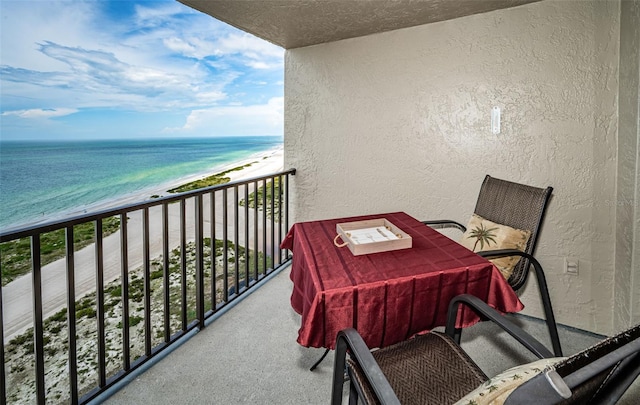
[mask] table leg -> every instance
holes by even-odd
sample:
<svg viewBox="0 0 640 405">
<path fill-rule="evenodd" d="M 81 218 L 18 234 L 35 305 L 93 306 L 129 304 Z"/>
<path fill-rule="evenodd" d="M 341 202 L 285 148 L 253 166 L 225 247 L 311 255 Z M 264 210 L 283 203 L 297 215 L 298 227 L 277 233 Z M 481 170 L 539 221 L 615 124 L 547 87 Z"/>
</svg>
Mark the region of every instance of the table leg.
<svg viewBox="0 0 640 405">
<path fill-rule="evenodd" d="M 322 362 L 329 352 L 329 349 L 326 349 L 322 356 L 320 358 L 310 369 L 310 371 L 314 371 L 321 362 Z"/>
</svg>

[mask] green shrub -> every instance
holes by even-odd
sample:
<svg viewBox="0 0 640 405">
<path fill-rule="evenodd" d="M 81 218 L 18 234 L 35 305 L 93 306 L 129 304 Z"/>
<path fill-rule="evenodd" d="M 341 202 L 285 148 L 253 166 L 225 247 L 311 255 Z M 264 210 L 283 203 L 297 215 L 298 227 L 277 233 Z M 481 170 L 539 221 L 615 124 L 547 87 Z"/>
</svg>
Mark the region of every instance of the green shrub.
<svg viewBox="0 0 640 405">
<path fill-rule="evenodd" d="M 0 255 L 2 262 L 2 285 L 4 286 L 18 277 L 31 272 L 31 243 L 30 238 L 22 238 L 16 240 L 7 242 L 0 244 Z M 60 229 L 40 235 L 41 265 L 43 266 L 55 261 L 65 256 L 66 252 L 65 243 L 66 239 L 65 234 L 65 229 Z M 93 221 L 74 226 L 74 249 L 78 250 L 95 242 L 95 229 Z M 102 220 L 103 236 L 107 236 L 117 231 L 120 226 L 120 216 L 114 216 Z"/>
</svg>

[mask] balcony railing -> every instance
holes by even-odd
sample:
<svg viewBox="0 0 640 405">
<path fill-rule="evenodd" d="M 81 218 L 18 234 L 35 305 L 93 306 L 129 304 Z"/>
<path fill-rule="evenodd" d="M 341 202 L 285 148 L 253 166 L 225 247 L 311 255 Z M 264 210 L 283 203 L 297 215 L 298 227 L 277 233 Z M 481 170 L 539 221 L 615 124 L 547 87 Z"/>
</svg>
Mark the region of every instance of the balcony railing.
<svg viewBox="0 0 640 405">
<path fill-rule="evenodd" d="M 4 337 L 0 354 L 3 365 L 0 377 L 0 403 L 87 403 L 192 332 L 206 326 L 209 320 L 276 270 L 290 261 L 289 252 L 280 250 L 279 244 L 289 227 L 289 187 L 293 170 L 197 190 L 55 222 L 0 234 L 0 244 L 4 247 L 0 262 L 3 274 L 14 248 L 22 244 L 31 254 L 30 273 L 0 287 L 0 334 Z M 49 237 L 57 232 L 64 242 L 59 246 L 64 259 L 51 258 Z M 88 226 L 94 229 L 88 246 L 82 248 L 76 238 L 79 228 Z"/>
</svg>

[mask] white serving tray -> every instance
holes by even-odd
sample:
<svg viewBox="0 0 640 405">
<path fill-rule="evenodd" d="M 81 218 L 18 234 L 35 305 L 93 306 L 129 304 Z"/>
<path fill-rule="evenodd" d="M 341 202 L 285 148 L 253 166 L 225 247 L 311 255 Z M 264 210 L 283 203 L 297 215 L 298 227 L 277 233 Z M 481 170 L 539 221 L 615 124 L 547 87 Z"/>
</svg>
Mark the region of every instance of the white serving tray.
<svg viewBox="0 0 640 405">
<path fill-rule="evenodd" d="M 338 247 L 348 246 L 353 255 L 361 255 L 410 248 L 412 247 L 412 237 L 384 218 L 368 220 L 343 223 L 336 224 L 337 235 L 334 240 L 334 244 Z M 343 243 L 339 243 L 338 238 L 342 239 Z"/>
</svg>

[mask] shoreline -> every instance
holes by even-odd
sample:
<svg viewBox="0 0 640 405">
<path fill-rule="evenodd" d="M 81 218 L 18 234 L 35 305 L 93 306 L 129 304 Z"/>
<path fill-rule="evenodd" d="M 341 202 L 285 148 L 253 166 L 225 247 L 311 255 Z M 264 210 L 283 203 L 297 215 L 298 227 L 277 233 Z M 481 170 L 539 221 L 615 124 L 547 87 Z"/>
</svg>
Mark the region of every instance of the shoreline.
<svg viewBox="0 0 640 405">
<path fill-rule="evenodd" d="M 253 163 L 249 166 L 242 169 L 228 173 L 231 182 L 269 174 L 282 171 L 284 167 L 284 149 L 282 144 L 277 147 L 258 152 L 244 159 L 212 167 L 196 174 L 185 176 L 163 183 L 147 187 L 138 191 L 104 200 L 88 205 L 71 208 L 65 211 L 42 218 L 10 225 L 0 231 L 4 233 L 18 230 L 22 228 L 32 227 L 48 223 L 71 219 L 81 215 L 134 204 L 153 200 L 152 196 L 156 195 L 162 197 L 174 195 L 167 190 L 238 167 Z"/>
<path fill-rule="evenodd" d="M 231 182 L 264 176 L 283 171 L 284 163 L 283 148 L 279 147 L 254 154 L 247 158 L 219 166 L 196 175 L 185 177 L 153 187 L 156 192 L 164 196 L 173 195 L 166 190 L 175 187 L 238 167 L 242 169 L 228 173 Z M 16 337 L 24 333 L 33 323 L 32 293 L 33 285 L 31 277 L 28 273 L 3 287 L 5 320 L 3 341 L 7 344 Z M 163 242 L 160 229 L 163 224 L 162 214 L 159 209 L 151 209 L 148 214 L 149 238 L 144 241 L 142 222 L 142 210 L 134 210 L 128 220 L 128 271 L 142 273 L 144 257 L 134 252 L 141 252 L 144 248 L 148 249 L 151 257 L 156 258 L 161 254 Z M 63 258 L 48 264 L 41 269 L 42 278 L 41 283 L 42 317 L 48 321 L 55 314 L 67 306 L 68 295 L 66 281 L 67 261 Z M 74 252 L 75 299 L 77 303 L 96 290 L 96 261 L 94 249 L 95 242 Z M 108 288 L 116 289 L 119 282 L 111 283 L 122 276 L 120 245 L 120 230 L 103 239 L 102 280 Z M 53 338 L 51 333 L 44 336 L 51 340 L 50 347 L 58 342 L 55 354 L 46 354 L 51 364 L 58 359 L 59 367 L 52 366 L 56 372 L 47 377 L 52 381 L 60 382 L 63 391 L 65 378 L 64 369 L 67 359 L 64 344 L 64 336 L 57 340 Z M 91 354 L 91 341 L 85 342 L 81 339 L 77 339 L 76 355 L 79 364 L 88 366 L 92 358 L 85 353 Z M 77 334 L 84 336 L 95 331 L 95 320 L 84 314 L 76 319 Z M 128 197 L 136 203 L 152 200 L 148 188 Z M 105 322 L 105 336 L 115 336 L 121 328 L 115 321 Z M 195 222 L 187 218 L 183 230 L 184 234 L 189 235 L 187 241 L 192 243 L 191 238 L 194 234 Z M 175 203 L 169 210 L 169 223 L 173 226 L 179 226 L 177 207 Z M 130 339 L 130 350 L 144 353 L 144 341 L 140 339 Z M 128 313 L 141 319 L 145 316 L 141 305 L 131 305 Z M 204 212 L 209 212 L 207 204 L 221 205 L 222 201 L 204 198 Z M 140 334 L 142 325 L 129 324 L 131 336 Z M 130 205 L 123 199 L 118 199 L 114 207 Z M 271 242 L 265 241 L 265 252 L 271 251 L 268 243 L 279 243 L 272 238 Z M 173 330 L 180 327 L 180 319 L 171 319 L 175 324 Z M 172 246 L 178 246 L 179 240 L 170 241 L 171 236 L 168 243 Z M 216 218 L 209 218 L 214 227 L 219 224 Z M 103 202 L 101 206 L 103 210 L 109 208 L 109 202 Z M 159 319 L 163 323 L 162 315 L 152 316 L 152 321 Z M 65 319 L 60 324 L 64 335 Z M 160 309 L 153 313 L 160 313 L 165 309 L 159 304 Z M 196 269 L 192 261 L 186 267 Z M 57 385 L 52 385 L 51 392 L 56 392 Z M 182 282 L 179 278 L 176 286 L 181 288 Z M 230 252 L 229 260 L 233 259 L 233 248 Z M 121 299 L 119 295 L 113 300 L 116 302 Z M 24 363 L 12 363 L 19 367 Z M 240 225 L 237 232 L 245 228 Z M 114 311 L 121 312 L 122 306 Z M 157 298 L 150 301 L 158 303 Z M 193 198 L 189 204 L 194 205 Z M 195 280 L 194 276 L 188 280 Z M 175 231 L 169 234 L 176 235 Z M 218 260 L 219 256 L 213 256 Z"/>
<path fill-rule="evenodd" d="M 3 288 L 3 310 L 5 317 L 4 342 L 25 331 L 30 325 L 33 318 L 31 301 L 32 293 L 32 284 L 30 275 L 26 274 L 17 278 Z M 66 260 L 62 258 L 42 267 L 42 283 L 48 287 L 42 290 L 43 314 L 45 319 L 66 305 Z M 257 177 L 283 171 L 283 148 L 276 148 L 254 155 L 249 158 L 221 166 L 222 170 L 216 168 L 215 173 L 256 161 L 256 163 L 237 171 L 231 172 L 229 176 L 233 181 Z M 94 243 L 76 251 L 74 256 L 75 270 L 76 297 L 79 298 L 95 289 L 95 270 Z M 102 259 L 104 281 L 108 282 L 121 275 L 120 235 L 119 230 L 103 239 L 103 247 L 104 255 Z M 161 230 L 162 224 L 162 212 L 158 209 L 151 209 L 149 219 L 151 240 L 146 242 L 152 257 L 156 257 L 162 250 Z M 142 214 L 140 209 L 131 211 L 128 231 L 129 239 L 129 252 L 141 252 L 143 248 L 142 225 Z M 135 269 L 142 264 L 142 256 L 130 253 L 129 260 L 129 269 Z M 172 226 L 179 226 L 177 207 L 173 204 L 169 211 Z M 193 235 L 195 224 L 191 218 L 187 218 L 185 235 Z M 170 237 L 169 243 L 172 247 L 180 242 Z M 185 183 L 185 178 L 176 180 L 177 186 Z M 212 174 L 208 172 L 194 177 L 196 179 Z M 118 206 L 124 206 L 125 201 L 119 200 Z M 138 194 L 135 202 L 142 202 Z M 160 187 L 166 192 L 166 183 Z M 220 225 L 217 220 L 215 225 Z"/>
</svg>

